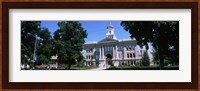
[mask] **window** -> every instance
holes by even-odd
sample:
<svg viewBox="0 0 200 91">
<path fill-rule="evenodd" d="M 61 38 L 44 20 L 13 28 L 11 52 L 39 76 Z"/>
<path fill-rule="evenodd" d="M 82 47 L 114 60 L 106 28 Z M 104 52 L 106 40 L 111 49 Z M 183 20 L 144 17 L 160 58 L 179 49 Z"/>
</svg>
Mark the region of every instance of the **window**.
<svg viewBox="0 0 200 91">
<path fill-rule="evenodd" d="M 120 51 L 121 51 L 120 47 L 122 46 L 118 46 L 117 50 Z"/>
<path fill-rule="evenodd" d="M 134 50 L 134 45 L 127 45 L 126 48 L 126 50 Z"/>
<path fill-rule="evenodd" d="M 131 44 L 130 46 L 129 44 L 129 48 L 132 48 Z"/>
<path fill-rule="evenodd" d="M 104 47 L 105 51 L 107 51 L 107 47 Z"/>
<path fill-rule="evenodd" d="M 105 47 L 105 51 L 112 51 L 112 46 L 107 46 L 109 47 Z"/>
<path fill-rule="evenodd" d="M 85 57 L 87 58 L 85 59 L 90 59 L 90 55 L 89 55 Z"/>
<path fill-rule="evenodd" d="M 128 46 L 126 49 L 127 50 L 129 50 Z"/>
<path fill-rule="evenodd" d="M 99 55 L 96 55 L 96 59 L 99 59 Z"/>
<path fill-rule="evenodd" d="M 93 51 L 92 47 L 91 49 L 87 48 L 89 49 L 86 49 L 87 54 L 88 53 L 93 52 Z"/>
<path fill-rule="evenodd" d="M 99 52 L 100 48 L 96 48 L 96 52 Z"/>
<path fill-rule="evenodd" d="M 127 58 L 129 58 L 129 54 L 127 52 Z"/>
<path fill-rule="evenodd" d="M 132 58 L 132 54 L 130 54 L 130 58 Z"/>
<path fill-rule="evenodd" d="M 133 53 L 133 57 L 135 58 L 135 53 Z"/>
<path fill-rule="evenodd" d="M 132 50 L 134 50 L 134 45 L 130 46 L 132 47 Z"/>
<path fill-rule="evenodd" d="M 126 48 L 128 50 L 134 50 L 134 45 L 127 45 Z"/>
<path fill-rule="evenodd" d="M 112 50 L 112 45 L 110 48 L 111 52 Z"/>
<path fill-rule="evenodd" d="M 121 54 L 118 54 L 118 57 L 121 58 Z"/>
</svg>

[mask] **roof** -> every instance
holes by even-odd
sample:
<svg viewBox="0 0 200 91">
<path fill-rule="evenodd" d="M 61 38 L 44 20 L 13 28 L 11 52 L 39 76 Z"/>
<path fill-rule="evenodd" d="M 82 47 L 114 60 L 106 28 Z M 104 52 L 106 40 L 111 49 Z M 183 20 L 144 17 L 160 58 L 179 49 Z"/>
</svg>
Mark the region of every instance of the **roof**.
<svg viewBox="0 0 200 91">
<path fill-rule="evenodd" d="M 138 42 L 134 39 L 126 39 L 118 40 L 110 38 L 105 38 L 103 39 L 98 42 L 94 41 L 95 42 L 87 42 L 83 44 L 86 45 L 94 45 L 99 43 L 103 43 L 114 42 L 133 42 L 131 41 Z"/>
<path fill-rule="evenodd" d="M 97 42 L 95 41 L 93 42 L 87 42 L 84 44 L 97 44 Z"/>
<path fill-rule="evenodd" d="M 109 42 L 118 42 L 118 40 L 111 38 L 106 37 L 106 38 L 103 39 L 98 42 L 98 43 Z"/>
</svg>

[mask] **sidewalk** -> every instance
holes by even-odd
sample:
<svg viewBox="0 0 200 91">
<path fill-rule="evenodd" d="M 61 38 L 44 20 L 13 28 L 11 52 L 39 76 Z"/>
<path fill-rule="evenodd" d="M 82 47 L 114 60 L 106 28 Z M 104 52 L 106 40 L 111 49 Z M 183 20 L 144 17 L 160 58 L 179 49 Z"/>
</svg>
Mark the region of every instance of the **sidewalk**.
<svg viewBox="0 0 200 91">
<path fill-rule="evenodd" d="M 106 70 L 104 69 L 103 69 L 99 67 L 99 68 L 88 69 L 91 70 Z"/>
</svg>

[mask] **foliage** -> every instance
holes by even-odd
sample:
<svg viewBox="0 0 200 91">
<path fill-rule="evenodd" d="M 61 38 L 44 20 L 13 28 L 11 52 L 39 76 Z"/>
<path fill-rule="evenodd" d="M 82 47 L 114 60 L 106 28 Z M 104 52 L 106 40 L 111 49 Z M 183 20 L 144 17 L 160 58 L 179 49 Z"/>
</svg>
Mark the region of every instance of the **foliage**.
<svg viewBox="0 0 200 91">
<path fill-rule="evenodd" d="M 165 57 L 164 62 L 165 67 L 166 66 L 173 65 L 179 65 L 177 63 L 177 59 L 172 57 Z"/>
<path fill-rule="evenodd" d="M 75 64 L 77 60 L 78 61 L 80 62 L 83 58 L 82 54 L 81 53 L 83 46 L 83 45 L 85 42 L 84 38 L 88 37 L 87 36 L 87 33 L 85 29 L 82 27 L 80 22 L 76 21 L 60 21 L 62 22 L 58 22 L 59 29 L 58 30 L 54 32 L 54 39 L 53 41 L 54 45 L 53 50 L 54 48 L 54 54 L 58 54 L 58 61 L 59 63 L 63 63 L 68 64 L 68 69 L 70 69 L 72 64 Z"/>
<path fill-rule="evenodd" d="M 141 61 L 141 66 L 149 66 L 150 65 L 149 58 L 147 51 L 144 51 L 143 54 Z"/>
<path fill-rule="evenodd" d="M 169 56 L 174 56 L 174 58 L 178 58 L 179 56 L 179 21 L 122 21 L 121 24 L 124 28 L 127 31 L 131 34 L 130 38 L 135 38 L 138 42 L 138 43 L 142 48 L 142 46 L 146 46 L 146 49 L 148 49 L 148 42 L 150 42 L 152 43 L 154 48 L 158 51 L 160 62 L 160 67 L 162 70 L 163 66 L 164 57 Z"/>
<path fill-rule="evenodd" d="M 99 66 L 100 63 L 99 60 L 96 60 L 95 64 L 96 62 L 96 66 Z"/>
<path fill-rule="evenodd" d="M 153 63 L 155 64 L 159 64 L 158 53 L 159 52 L 155 51 L 151 54 L 153 54 Z"/>
<path fill-rule="evenodd" d="M 38 60 L 36 61 L 39 61 L 44 64 L 48 64 L 50 60 L 51 55 L 52 45 L 51 40 L 52 42 L 51 34 L 47 28 L 43 28 L 38 32 L 38 36 L 39 38 L 37 44 L 38 42 L 37 47 L 37 51 L 36 52 L 38 56 Z"/>
<path fill-rule="evenodd" d="M 50 53 L 52 49 L 51 42 L 50 44 L 52 37 L 51 39 L 51 35 L 48 29 L 46 28 L 41 28 L 41 22 L 39 21 L 22 21 L 21 24 L 21 60 L 22 64 L 27 63 L 29 63 L 28 60 L 33 60 L 35 44 L 36 42 L 36 53 L 37 59 L 35 63 L 36 65 L 43 64 L 48 64 L 48 62 L 50 59 Z"/>
<path fill-rule="evenodd" d="M 29 60 L 33 60 L 33 55 L 35 43 L 36 37 L 35 39 L 35 35 L 37 35 L 40 30 L 40 23 L 42 22 L 38 21 L 22 21 L 21 24 L 21 64 L 28 63 Z"/>
<path fill-rule="evenodd" d="M 44 64 L 48 64 L 49 60 L 50 59 L 46 56 L 42 54 L 41 54 L 37 56 L 39 57 L 38 58 L 35 64 L 38 65 Z"/>
<path fill-rule="evenodd" d="M 170 60 L 168 60 L 164 59 L 164 66 L 168 66 L 170 64 Z"/>
</svg>

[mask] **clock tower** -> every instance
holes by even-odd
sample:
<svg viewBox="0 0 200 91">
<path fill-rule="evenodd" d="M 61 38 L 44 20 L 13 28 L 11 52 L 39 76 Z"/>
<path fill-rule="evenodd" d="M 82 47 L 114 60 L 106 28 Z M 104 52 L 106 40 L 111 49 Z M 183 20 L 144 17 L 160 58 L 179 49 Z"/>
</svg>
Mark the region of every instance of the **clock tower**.
<svg viewBox="0 0 200 91">
<path fill-rule="evenodd" d="M 106 36 L 107 38 L 116 39 L 117 39 L 114 33 L 114 28 L 111 23 L 110 21 L 110 23 L 107 27 L 107 31 Z"/>
</svg>

